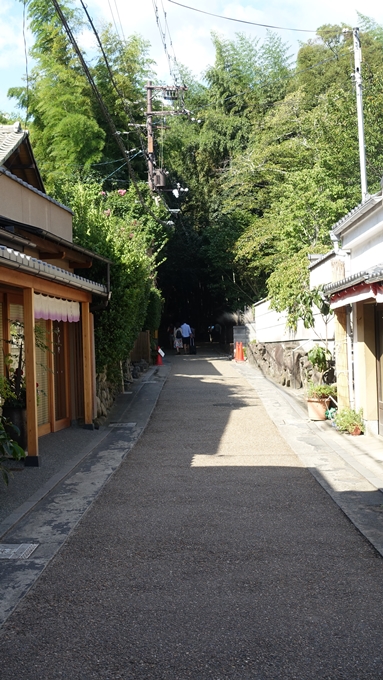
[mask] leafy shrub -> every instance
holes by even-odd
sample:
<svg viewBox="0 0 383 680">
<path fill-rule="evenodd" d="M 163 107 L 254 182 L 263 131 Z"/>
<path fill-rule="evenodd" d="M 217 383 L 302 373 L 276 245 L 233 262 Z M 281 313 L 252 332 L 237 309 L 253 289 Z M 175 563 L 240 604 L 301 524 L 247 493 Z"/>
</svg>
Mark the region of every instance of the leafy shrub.
<svg viewBox="0 0 383 680">
<path fill-rule="evenodd" d="M 308 388 L 308 398 L 319 399 L 323 399 L 331 397 L 336 397 L 337 391 L 337 385 L 331 385 L 317 384 L 309 383 Z"/>
<path fill-rule="evenodd" d="M 160 292 L 157 288 L 151 287 L 149 294 L 149 300 L 146 313 L 146 317 L 143 328 L 146 330 L 154 331 L 158 329 L 160 324 L 163 304 L 163 299 Z"/>
<path fill-rule="evenodd" d="M 322 373 L 324 373 L 328 367 L 328 362 L 331 358 L 331 354 L 329 350 L 319 345 L 315 345 L 308 353 L 308 358 L 312 365 L 316 368 Z"/>
<path fill-rule="evenodd" d="M 18 428 L 2 416 L 0 416 L 0 473 L 6 485 L 8 485 L 10 472 L 5 464 L 10 459 L 18 461 L 25 457 L 26 455 L 25 451 L 21 448 L 17 442 L 13 440 L 9 432 L 14 430 L 16 434 L 20 434 Z"/>
<path fill-rule="evenodd" d="M 119 381 L 120 362 L 128 357 L 137 336 L 147 323 L 158 328 L 161 314 L 161 294 L 153 285 L 158 264 L 158 257 L 169 236 L 168 230 L 148 214 L 138 200 L 133 187 L 105 192 L 96 180 L 83 181 L 76 180 L 62 185 L 56 193 L 59 199 L 71 207 L 74 213 L 73 223 L 74 241 L 113 261 L 110 269 L 110 278 L 112 294 L 108 308 L 95 312 L 95 331 L 96 371 L 101 372 L 106 366 L 109 380 Z M 151 211 L 161 218 L 166 217 L 163 207 L 154 206 L 146 185 L 142 184 L 140 188 Z M 106 265 L 95 260 L 92 269 L 92 278 L 106 284 Z M 84 271 L 83 275 L 89 278 L 89 271 Z"/>
</svg>

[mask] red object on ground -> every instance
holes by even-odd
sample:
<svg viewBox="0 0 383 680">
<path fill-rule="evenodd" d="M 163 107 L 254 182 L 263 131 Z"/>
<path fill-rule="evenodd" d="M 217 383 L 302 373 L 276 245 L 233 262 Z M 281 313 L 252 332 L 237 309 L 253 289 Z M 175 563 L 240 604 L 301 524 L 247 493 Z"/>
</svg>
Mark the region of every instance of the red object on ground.
<svg viewBox="0 0 383 680">
<path fill-rule="evenodd" d="M 163 365 L 162 357 L 161 356 L 158 352 L 158 351 L 160 348 L 161 347 L 157 347 L 157 357 L 156 364 L 154 365 L 160 366 L 158 365 Z"/>
<path fill-rule="evenodd" d="M 244 356 L 243 348 L 243 344 L 244 343 L 240 342 L 235 344 L 237 345 L 236 349 L 236 360 L 237 362 L 241 362 L 245 361 Z"/>
</svg>

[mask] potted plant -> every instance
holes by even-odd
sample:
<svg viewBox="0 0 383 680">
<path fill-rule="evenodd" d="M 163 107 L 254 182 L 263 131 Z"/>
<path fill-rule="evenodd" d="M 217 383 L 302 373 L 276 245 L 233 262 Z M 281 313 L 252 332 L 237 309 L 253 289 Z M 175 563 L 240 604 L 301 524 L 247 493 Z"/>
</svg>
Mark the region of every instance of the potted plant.
<svg viewBox="0 0 383 680">
<path fill-rule="evenodd" d="M 345 408 L 338 411 L 335 417 L 335 423 L 338 430 L 346 432 L 354 436 L 357 436 L 364 433 L 365 428 L 363 418 L 363 410 L 356 411 L 350 408 Z"/>
<path fill-rule="evenodd" d="M 336 390 L 336 386 L 332 385 L 322 384 L 323 378 L 330 369 L 329 362 L 331 358 L 331 353 L 327 348 L 317 345 L 308 352 L 308 358 L 311 363 L 319 372 L 319 384 L 314 384 L 313 382 L 309 383 L 307 400 L 308 408 L 308 413 L 311 420 L 326 420 L 326 411 L 328 411 L 331 401 L 335 403 Z"/>
<path fill-rule="evenodd" d="M 25 452 L 10 434 L 13 430 L 16 435 L 18 434 L 17 429 L 13 424 L 2 416 L 0 416 L 0 473 L 6 485 L 9 483 L 9 469 L 5 463 L 11 459 L 16 460 L 20 460 L 26 456 Z"/>
<path fill-rule="evenodd" d="M 26 449 L 27 441 L 26 396 L 24 343 L 24 325 L 19 320 L 11 323 L 11 338 L 9 342 L 11 351 L 4 356 L 5 375 L 0 377 L 0 392 L 2 415 L 4 418 L 5 428 L 22 449 Z M 35 331 L 35 341 L 37 346 L 45 350 L 50 349 L 45 345 L 41 330 L 37 325 Z M 16 432 L 10 427 L 8 423 L 12 423 L 16 428 Z M 38 400 L 38 384 L 36 384 L 37 398 Z"/>
<path fill-rule="evenodd" d="M 329 385 L 309 383 L 308 388 L 307 402 L 308 408 L 308 415 L 311 420 L 326 420 L 326 413 L 332 400 L 335 400 L 336 394 L 336 385 Z"/>
</svg>

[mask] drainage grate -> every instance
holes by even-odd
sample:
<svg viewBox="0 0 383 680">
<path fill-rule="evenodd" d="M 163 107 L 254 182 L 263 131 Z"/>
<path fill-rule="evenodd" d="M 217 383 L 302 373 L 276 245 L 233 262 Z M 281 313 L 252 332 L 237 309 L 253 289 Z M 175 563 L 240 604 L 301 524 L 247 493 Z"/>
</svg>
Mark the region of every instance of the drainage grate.
<svg viewBox="0 0 383 680">
<path fill-rule="evenodd" d="M 38 544 L 0 544 L 0 559 L 27 559 L 34 551 L 38 546 Z"/>
<path fill-rule="evenodd" d="M 110 422 L 109 427 L 118 428 L 132 428 L 136 426 L 137 424 L 136 422 L 120 423 L 116 422 L 118 423 L 111 423 Z"/>
</svg>

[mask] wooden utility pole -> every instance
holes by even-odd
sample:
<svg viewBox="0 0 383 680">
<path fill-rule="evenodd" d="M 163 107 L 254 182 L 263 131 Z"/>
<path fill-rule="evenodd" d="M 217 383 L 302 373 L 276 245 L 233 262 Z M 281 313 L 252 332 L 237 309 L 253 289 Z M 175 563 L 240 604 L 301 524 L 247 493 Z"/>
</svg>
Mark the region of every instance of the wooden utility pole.
<svg viewBox="0 0 383 680">
<path fill-rule="evenodd" d="M 177 99 L 179 91 L 188 89 L 186 86 L 154 86 L 151 81 L 148 81 L 146 86 L 147 92 L 147 109 L 146 113 L 147 121 L 146 125 L 147 131 L 147 143 L 148 165 L 148 184 L 151 191 L 155 190 L 154 171 L 155 162 L 154 151 L 153 118 L 153 115 L 158 116 L 165 116 L 174 115 L 173 111 L 153 111 L 152 103 L 154 90 L 165 91 L 169 98 Z"/>
<path fill-rule="evenodd" d="M 150 190 L 153 191 L 154 187 L 154 143 L 153 134 L 152 111 L 152 100 L 153 86 L 151 81 L 148 81 L 147 86 L 147 141 L 148 163 L 148 182 Z"/>
</svg>

